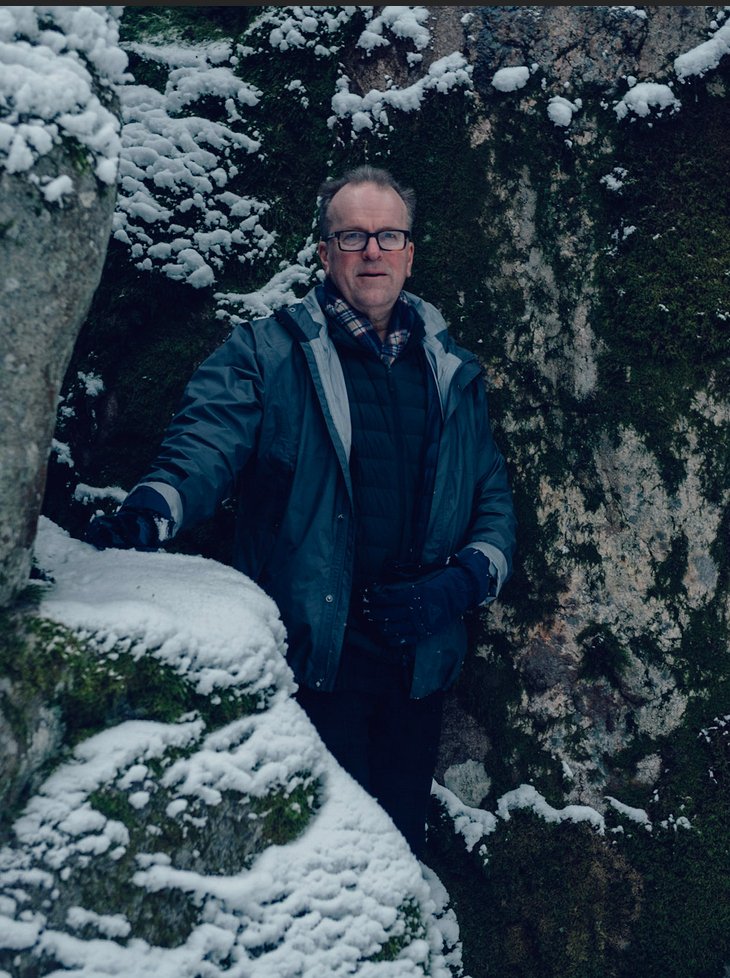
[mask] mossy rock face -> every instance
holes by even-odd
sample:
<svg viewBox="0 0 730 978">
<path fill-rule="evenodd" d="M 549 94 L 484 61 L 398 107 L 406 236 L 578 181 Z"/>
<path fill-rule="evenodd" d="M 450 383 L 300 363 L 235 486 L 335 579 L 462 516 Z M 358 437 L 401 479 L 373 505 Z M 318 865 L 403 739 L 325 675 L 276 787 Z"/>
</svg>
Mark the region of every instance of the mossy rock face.
<svg viewBox="0 0 730 978">
<path fill-rule="evenodd" d="M 214 728 L 261 708 L 261 698 L 227 690 L 212 699 L 201 696 L 188 680 L 152 656 L 136 655 L 124 646 L 100 648 L 91 636 L 85 637 L 28 609 L 39 597 L 31 595 L 0 615 L 0 668 L 3 677 L 0 698 L 3 737 L 2 806 L 2 828 L 5 833 L 13 817 L 43 776 L 56 763 L 62 746 L 67 749 L 94 733 L 130 719 L 170 722 L 193 710 Z"/>
<path fill-rule="evenodd" d="M 302 833 L 320 805 L 318 777 L 305 770 L 279 784 L 274 770 L 266 787 L 249 792 L 198 786 L 195 771 L 214 750 L 220 751 L 220 764 L 235 767 L 226 752 L 242 746 L 255 730 L 255 715 L 268 707 L 267 698 L 234 690 L 203 696 L 191 680 L 149 654 L 135 654 L 122 634 L 117 645 L 71 630 L 38 614 L 31 596 L 22 608 L 3 615 L 3 714 L 6 760 L 3 782 L 4 848 L 0 878 L 5 894 L 4 913 L 12 910 L 44 932 L 71 932 L 80 942 L 110 937 L 126 944 L 130 936 L 159 948 L 180 948 L 203 921 L 200 901 L 178 884 L 147 887 L 137 884 L 134 875 L 145 868 L 174 866 L 176 871 L 200 878 L 241 874 L 271 845 L 286 846 Z M 15 978 L 48 973 L 59 964 L 49 943 L 30 956 L 16 953 L 25 946 L 17 935 L 0 953 L 0 962 Z M 40 717 L 53 715 L 56 732 L 38 749 Z M 209 739 L 215 729 L 222 730 L 223 745 Z M 254 781 L 256 773 L 243 771 L 238 780 Z"/>
<path fill-rule="evenodd" d="M 160 736 L 168 738 L 172 746 L 150 759 L 149 750 L 140 740 L 140 757 L 83 798 L 77 788 L 65 793 L 59 786 L 66 777 L 73 786 L 75 769 L 83 772 L 83 767 L 61 767 L 14 825 L 18 854 L 14 862 L 5 850 L 1 875 L 5 884 L 13 877 L 24 889 L 7 892 L 27 920 L 33 920 L 47 932 L 70 932 L 81 941 L 112 937 L 126 946 L 130 937 L 158 948 L 181 948 L 205 919 L 201 900 L 177 878 L 189 874 L 191 880 L 241 875 L 269 845 L 287 845 L 299 836 L 319 807 L 317 780 L 308 774 L 256 798 L 231 790 L 202 796 L 179 794 L 173 768 L 188 759 L 195 763 L 195 751 L 205 747 L 199 736 L 203 725 L 188 722 L 189 733 L 176 733 L 174 726 L 149 724 L 151 740 Z M 53 971 L 55 955 L 46 948 L 30 958 L 0 950 L 0 960 L 15 978 Z M 168 884 L 140 886 L 138 872 L 156 869 L 175 867 Z M 139 726 L 121 726 L 106 732 L 106 749 L 117 750 L 114 738 L 139 737 Z M 93 762 L 91 740 L 81 745 L 86 759 Z"/>
<path fill-rule="evenodd" d="M 485 762 L 487 771 L 500 771 L 506 757 L 515 757 L 522 778 L 600 806 L 606 785 L 630 792 L 638 768 L 625 767 L 627 742 L 638 748 L 633 760 L 641 766 L 683 722 L 689 699 L 705 695 L 708 676 L 723 677 L 727 641 L 727 550 L 721 546 L 726 518 L 729 413 L 723 378 L 730 358 L 725 312 L 728 229 L 724 210 L 727 143 L 716 129 L 728 113 L 726 67 L 719 67 L 713 83 L 692 81 L 678 92 L 684 104 L 678 115 L 618 123 L 610 103 L 621 93 L 589 82 L 571 93 L 583 102 L 568 132 L 546 118 L 544 90 L 557 91 L 551 68 L 542 68 L 522 91 L 507 96 L 490 89 L 491 75 L 482 77 L 480 114 L 470 131 L 485 162 L 481 190 L 471 187 L 471 200 L 486 200 L 483 222 L 492 242 L 482 262 L 488 336 L 480 346 L 488 352 L 496 430 L 512 472 L 519 522 L 519 553 L 515 576 L 485 624 L 477 654 L 490 663 L 492 677 L 484 687 L 473 687 L 480 666 L 468 667 L 455 694 L 474 717 L 489 715 L 495 676 L 503 676 L 495 715 L 485 721 L 500 745 Z M 500 11 L 484 15 L 499 22 L 503 44 L 510 14 Z M 559 775 L 564 760 L 577 775 L 573 783 Z M 697 654 L 704 667 L 687 674 Z M 595 16 L 583 7 L 576 18 Z M 611 191 L 611 174 L 621 186 Z"/>
<path fill-rule="evenodd" d="M 429 856 L 449 883 L 462 930 L 467 973 L 477 976 L 503 972 L 526 978 L 538 975 L 597 976 L 634 974 L 631 968 L 631 942 L 644 904 L 644 882 L 616 841 L 597 834 L 594 829 L 568 822 L 551 826 L 532 813 L 516 812 L 488 838 L 479 853 L 455 855 L 442 814 L 434 813 Z"/>
</svg>

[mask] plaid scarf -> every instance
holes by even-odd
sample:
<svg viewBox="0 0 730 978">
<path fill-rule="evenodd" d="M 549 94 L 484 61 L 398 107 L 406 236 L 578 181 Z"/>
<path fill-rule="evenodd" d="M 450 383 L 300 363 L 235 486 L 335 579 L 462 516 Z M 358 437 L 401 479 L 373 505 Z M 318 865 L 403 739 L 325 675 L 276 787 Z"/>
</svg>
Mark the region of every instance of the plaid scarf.
<svg viewBox="0 0 730 978">
<path fill-rule="evenodd" d="M 338 293 L 328 279 L 324 286 L 324 296 L 323 309 L 328 318 L 334 323 L 347 331 L 376 354 L 386 365 L 391 366 L 408 341 L 411 330 L 410 304 L 402 291 L 392 310 L 388 333 L 382 342 L 372 323 L 364 316 L 352 308 Z"/>
</svg>

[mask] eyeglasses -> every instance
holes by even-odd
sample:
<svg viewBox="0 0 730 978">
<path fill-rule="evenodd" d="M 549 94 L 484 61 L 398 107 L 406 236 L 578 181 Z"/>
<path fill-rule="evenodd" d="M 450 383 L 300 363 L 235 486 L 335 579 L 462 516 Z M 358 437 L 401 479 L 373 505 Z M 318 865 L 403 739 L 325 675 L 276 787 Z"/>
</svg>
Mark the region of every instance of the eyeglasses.
<svg viewBox="0 0 730 978">
<path fill-rule="evenodd" d="M 400 251 L 405 249 L 410 235 L 410 231 L 399 229 L 386 229 L 376 232 L 368 232 L 357 230 L 344 230 L 333 232 L 326 236 L 325 241 L 336 239 L 340 250 L 348 252 L 356 252 L 363 251 L 367 248 L 370 238 L 375 238 L 380 249 L 384 251 Z"/>
</svg>

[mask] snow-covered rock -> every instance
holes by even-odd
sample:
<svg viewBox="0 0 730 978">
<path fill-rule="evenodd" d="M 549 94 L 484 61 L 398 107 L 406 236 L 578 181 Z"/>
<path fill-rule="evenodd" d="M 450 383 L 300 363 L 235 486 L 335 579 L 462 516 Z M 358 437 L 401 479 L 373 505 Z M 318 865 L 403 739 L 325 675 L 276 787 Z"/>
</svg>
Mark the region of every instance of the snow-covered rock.
<svg viewBox="0 0 730 978">
<path fill-rule="evenodd" d="M 447 977 L 458 972 L 458 932 L 434 873 L 425 873 L 384 811 L 335 763 L 291 693 L 295 685 L 284 657 L 286 635 L 273 602 L 242 574 L 207 559 L 163 553 L 97 552 L 44 519 L 37 539 L 36 560 L 52 583 L 41 584 L 40 617 L 62 626 L 90 653 L 88 682 L 101 688 L 131 659 L 138 669 L 151 666 L 155 698 L 135 715 L 85 736 L 40 787 L 13 825 L 11 842 L 0 852 L 0 967 L 15 978 L 37 974 L 53 965 L 79 975 L 178 978 L 237 974 L 276 978 L 358 975 L 367 978 Z"/>
</svg>

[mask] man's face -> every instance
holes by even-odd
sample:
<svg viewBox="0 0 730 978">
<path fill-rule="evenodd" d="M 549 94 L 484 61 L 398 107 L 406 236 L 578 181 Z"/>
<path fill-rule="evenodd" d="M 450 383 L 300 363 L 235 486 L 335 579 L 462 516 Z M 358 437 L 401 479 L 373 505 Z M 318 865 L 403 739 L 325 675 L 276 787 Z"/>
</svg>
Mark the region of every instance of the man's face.
<svg viewBox="0 0 730 978">
<path fill-rule="evenodd" d="M 382 330 L 387 327 L 392 309 L 405 282 L 411 271 L 414 247 L 410 240 L 403 251 L 382 251 L 375 238 L 370 238 L 364 252 L 342 252 L 336 239 L 319 243 L 318 252 L 324 268 L 346 301 L 369 319 L 377 329 Z M 384 188 L 372 183 L 346 184 L 333 197 L 328 210 L 330 231 L 357 230 L 372 232 L 387 229 L 408 229 L 408 220 L 406 206 L 398 194 L 390 188 Z"/>
</svg>

